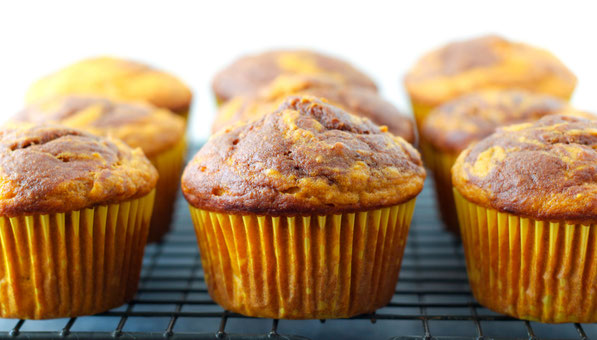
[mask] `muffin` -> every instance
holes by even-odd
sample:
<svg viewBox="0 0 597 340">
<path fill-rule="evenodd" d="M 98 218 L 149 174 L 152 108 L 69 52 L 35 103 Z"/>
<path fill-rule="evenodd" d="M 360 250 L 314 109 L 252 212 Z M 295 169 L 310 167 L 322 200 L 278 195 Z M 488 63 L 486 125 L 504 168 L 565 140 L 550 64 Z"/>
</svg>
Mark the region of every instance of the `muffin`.
<svg viewBox="0 0 597 340">
<path fill-rule="evenodd" d="M 156 195 L 148 241 L 153 242 L 159 241 L 169 229 L 175 202 L 186 147 L 184 119 L 167 110 L 154 107 L 148 104 L 111 101 L 106 98 L 77 96 L 72 95 L 51 98 L 31 105 L 16 115 L 12 120 L 36 123 L 52 123 L 80 129 L 102 136 L 109 136 L 120 139 L 133 148 L 140 148 L 158 171 L 159 177 L 156 188 Z"/>
<path fill-rule="evenodd" d="M 289 97 L 278 110 L 253 121 L 220 132 L 212 137 L 187 166 L 182 176 L 182 191 L 189 203 L 201 254 L 208 290 L 213 299 L 227 310 L 250 316 L 293 319 L 340 318 L 373 311 L 387 304 L 394 292 L 416 196 L 422 189 L 425 173 L 418 153 L 410 144 L 363 118 L 356 117 L 313 97 Z"/>
<path fill-rule="evenodd" d="M 573 322 L 589 323 L 597 322 L 597 122 L 583 118 L 557 115 L 545 117 L 538 121 L 505 127 L 487 138 L 467 148 L 458 158 L 452 170 L 455 195 L 470 284 L 475 298 L 483 305 L 495 311 L 523 319 L 552 323 Z"/>
<path fill-rule="evenodd" d="M 192 98 L 192 94 L 189 88 L 177 78 L 169 74 L 138 62 L 110 57 L 96 57 L 77 62 L 39 80 L 32 85 L 26 94 L 26 101 L 30 103 L 53 97 L 73 94 L 99 96 L 117 100 L 146 102 L 158 107 L 167 109 L 187 119 Z"/>
<path fill-rule="evenodd" d="M 449 100 L 475 90 L 517 88 L 550 95 L 566 100 L 570 98 L 576 84 L 576 78 L 566 66 L 550 52 L 521 43 L 513 42 L 497 36 L 489 35 L 465 41 L 454 42 L 423 56 L 408 73 L 405 78 L 405 86 L 410 96 L 416 121 L 419 129 L 431 109 Z"/>
<path fill-rule="evenodd" d="M 0 285 L 0 316 L 4 318 L 38 319 L 66 317 L 94 314 L 116 307 L 133 298 L 137 288 L 145 245 L 152 211 L 157 172 L 139 149 L 131 149 L 119 140 L 95 136 L 78 130 L 63 127 L 22 124 L 0 129 L 0 227 L 1 251 L 0 271 L 2 278 Z"/>
<path fill-rule="evenodd" d="M 268 85 L 279 76 L 283 74 L 324 75 L 345 85 L 365 87 L 376 90 L 376 85 L 369 77 L 346 62 L 330 56 L 307 50 L 272 50 L 260 54 L 245 56 L 239 59 L 217 74 L 214 79 L 212 85 L 216 98 L 220 104 L 237 96 L 251 93 Z"/>
<path fill-rule="evenodd" d="M 552 96 L 537 94 L 521 90 L 485 90 L 465 95 L 441 105 L 432 111 L 421 127 L 422 133 L 421 144 L 424 162 L 433 173 L 438 201 L 443 221 L 448 229 L 454 232 L 458 232 L 458 221 L 452 195 L 451 175 L 450 171 L 457 157 L 467 146 L 488 136 L 494 132 L 497 127 L 513 124 L 538 120 L 544 116 L 557 113 L 590 116 L 590 115 L 573 109 L 565 101 Z"/>
<path fill-rule="evenodd" d="M 216 132 L 221 129 L 240 121 L 256 119 L 268 113 L 275 111 L 286 98 L 291 95 L 302 96 L 311 96 L 325 98 L 329 103 L 355 115 L 369 118 L 375 124 L 387 126 L 390 133 L 400 136 L 411 144 L 415 142 L 414 123 L 410 118 L 402 114 L 390 103 L 385 100 L 375 91 L 369 88 L 359 87 L 347 87 L 328 77 L 299 75 L 281 75 L 268 86 L 262 90 L 258 94 L 239 96 L 233 98 L 221 106 L 211 131 Z"/>
</svg>

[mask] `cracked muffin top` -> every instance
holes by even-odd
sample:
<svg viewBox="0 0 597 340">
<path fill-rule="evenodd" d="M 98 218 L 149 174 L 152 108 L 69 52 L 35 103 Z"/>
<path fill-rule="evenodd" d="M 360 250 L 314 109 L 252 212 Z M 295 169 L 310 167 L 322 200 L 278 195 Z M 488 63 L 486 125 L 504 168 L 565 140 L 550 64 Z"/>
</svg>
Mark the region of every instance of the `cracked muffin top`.
<svg viewBox="0 0 597 340">
<path fill-rule="evenodd" d="M 96 57 L 77 62 L 43 78 L 34 83 L 28 91 L 26 99 L 29 103 L 57 96 L 73 94 L 99 96 L 117 100 L 148 102 L 158 107 L 166 108 L 176 113 L 184 113 L 188 111 L 192 97 L 190 89 L 177 78 L 169 74 L 138 62 L 111 57 Z"/>
<path fill-rule="evenodd" d="M 398 111 L 392 104 L 385 100 L 375 91 L 369 88 L 359 87 L 347 87 L 328 77 L 299 75 L 282 75 L 277 78 L 268 86 L 256 94 L 235 97 L 221 106 L 211 131 L 215 132 L 238 121 L 246 121 L 258 118 L 265 114 L 272 112 L 289 96 L 293 95 L 300 96 L 312 96 L 326 99 L 329 103 L 357 116 L 367 117 L 376 124 L 388 126 L 389 132 L 402 137 L 411 144 L 415 142 L 414 124 L 412 120 Z"/>
<path fill-rule="evenodd" d="M 21 122 L 58 124 L 87 131 L 100 136 L 109 136 L 120 139 L 133 148 L 141 148 L 147 157 L 151 157 L 171 148 L 184 137 L 185 123 L 183 118 L 167 110 L 154 107 L 148 104 L 115 101 L 98 97 L 76 96 L 60 96 L 34 103 L 13 117 L 14 121 Z"/>
<path fill-rule="evenodd" d="M 389 133 L 385 127 L 379 127 L 367 119 L 357 117 L 314 97 L 289 97 L 277 110 L 258 119 L 226 129 L 212 136 L 205 146 L 199 151 L 185 169 L 182 179 L 182 192 L 192 206 L 205 210 L 239 214 L 296 215 L 328 214 L 361 211 L 390 206 L 405 202 L 413 198 L 422 190 L 425 174 L 419 154 L 408 142 Z"/>
<path fill-rule="evenodd" d="M 307 50 L 272 50 L 260 54 L 244 56 L 217 74 L 212 83 L 213 90 L 219 102 L 224 102 L 236 96 L 251 93 L 266 86 L 280 75 L 285 74 L 325 75 L 345 85 L 366 87 L 376 90 L 376 85 L 369 77 L 346 62 L 330 56 Z"/>
<path fill-rule="evenodd" d="M 554 114 L 560 114 L 580 116 L 590 118 L 591 114 L 573 109 L 566 101 L 547 95 L 536 94 L 521 90 L 486 90 L 465 95 L 445 103 L 431 111 L 425 120 L 422 127 L 422 134 L 426 140 L 437 149 L 446 152 L 458 154 L 470 144 L 486 137 L 495 132 L 497 127 L 537 120 L 547 115 Z"/>
<path fill-rule="evenodd" d="M 131 149 L 119 140 L 99 137 L 82 131 L 64 127 L 47 125 L 35 125 L 23 123 L 10 125 L 0 129 L 0 216 L 11 216 L 60 213 L 79 210 L 95 206 L 121 202 L 146 195 L 155 187 L 158 176 L 157 172 L 140 149 Z"/>
<path fill-rule="evenodd" d="M 454 42 L 446 45 L 423 56 L 408 73 L 405 78 L 405 85 L 412 98 L 433 107 L 464 94 L 475 90 L 490 89 L 519 88 L 539 93 L 549 94 L 564 99 L 569 99 L 576 85 L 576 77 L 560 60 L 548 51 L 525 44 L 506 40 L 498 36 L 490 35 L 463 41 Z"/>
<path fill-rule="evenodd" d="M 575 223 L 595 223 L 597 219 L 597 122 L 583 118 L 559 115 L 551 115 L 543 118 L 536 122 L 508 126 L 502 128 L 487 138 L 471 146 L 461 153 L 452 169 L 452 179 L 455 187 L 467 200 L 485 207 L 522 216 L 545 221 L 567 221 Z"/>
</svg>

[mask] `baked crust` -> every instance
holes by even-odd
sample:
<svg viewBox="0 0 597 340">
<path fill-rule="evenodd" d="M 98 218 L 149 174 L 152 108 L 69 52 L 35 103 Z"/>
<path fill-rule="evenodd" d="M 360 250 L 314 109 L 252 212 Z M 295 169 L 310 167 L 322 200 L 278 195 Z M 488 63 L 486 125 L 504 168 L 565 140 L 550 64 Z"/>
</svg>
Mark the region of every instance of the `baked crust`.
<svg viewBox="0 0 597 340">
<path fill-rule="evenodd" d="M 248 55 L 240 58 L 216 75 L 212 84 L 213 90 L 218 100 L 224 102 L 236 96 L 251 93 L 262 88 L 282 74 L 326 75 L 346 85 L 366 87 L 376 90 L 376 85 L 369 77 L 346 62 L 330 56 L 307 50 L 274 50 L 254 55 Z"/>
<path fill-rule="evenodd" d="M 498 127 L 513 124 L 538 120 L 544 116 L 557 113 L 569 115 L 576 115 L 588 118 L 590 114 L 573 109 L 567 102 L 552 96 L 537 94 L 522 90 L 486 90 L 468 94 L 445 103 L 433 110 L 424 121 L 422 128 L 422 136 L 438 150 L 454 154 L 458 154 L 473 142 L 483 139 L 493 133 Z"/>
<path fill-rule="evenodd" d="M 323 76 L 293 75 L 280 75 L 271 84 L 255 94 L 235 97 L 221 106 L 212 128 L 213 133 L 236 122 L 256 119 L 267 113 L 272 112 L 289 96 L 293 95 L 302 96 L 312 96 L 324 98 L 331 104 L 337 106 L 350 113 L 371 119 L 375 124 L 386 125 L 391 133 L 402 137 L 412 144 L 415 140 L 414 124 L 412 119 L 403 114 L 390 103 L 382 98 L 377 92 L 369 88 L 361 87 L 347 87 L 331 78 Z"/>
<path fill-rule="evenodd" d="M 176 113 L 183 113 L 188 111 L 192 98 L 192 94 L 189 88 L 177 78 L 169 74 L 138 62 L 110 57 L 96 57 L 77 62 L 39 80 L 29 88 L 26 98 L 28 103 L 62 95 L 77 94 L 101 96 L 117 100 L 134 101 L 142 101 L 150 103 L 158 107 L 166 108 Z"/>
<path fill-rule="evenodd" d="M 236 214 L 297 215 L 330 214 L 361 211 L 396 205 L 410 200 L 422 190 L 425 174 L 419 154 L 412 146 L 401 138 L 393 136 L 367 119 L 351 115 L 314 97 L 289 97 L 278 110 L 254 121 L 226 129 L 213 136 L 186 167 L 182 180 L 183 194 L 192 206 L 206 210 Z"/>
<path fill-rule="evenodd" d="M 405 85 L 411 97 L 415 100 L 432 107 L 436 106 L 446 101 L 475 90 L 486 89 L 520 88 L 535 92 L 549 94 L 564 99 L 568 99 L 576 86 L 576 77 L 560 60 L 548 51 L 527 45 L 522 43 L 512 42 L 498 36 L 490 35 L 463 41 L 453 42 L 423 56 L 408 73 L 405 78 Z"/>
<path fill-rule="evenodd" d="M 87 131 L 97 135 L 114 137 L 123 141 L 132 148 L 140 147 L 148 158 L 171 148 L 183 138 L 185 130 L 185 123 L 183 118 L 165 109 L 159 109 L 148 104 L 114 101 L 104 98 L 72 95 L 56 97 L 34 103 L 13 117 L 14 121 L 37 123 L 45 123 L 58 124 Z"/>
<path fill-rule="evenodd" d="M 59 213 L 79 210 L 95 206 L 121 202 L 146 195 L 155 187 L 158 176 L 155 169 L 139 149 L 131 149 L 119 140 L 94 136 L 83 131 L 58 126 L 22 124 L 0 129 L 0 216 L 12 216 Z"/>
<path fill-rule="evenodd" d="M 597 219 L 597 122 L 579 117 L 552 115 L 533 123 L 525 123 L 502 128 L 487 138 L 471 146 L 461 153 L 452 169 L 452 180 L 455 187 L 467 200 L 482 206 L 517 215 L 545 221 L 565 221 L 575 223 L 595 223 Z"/>
</svg>

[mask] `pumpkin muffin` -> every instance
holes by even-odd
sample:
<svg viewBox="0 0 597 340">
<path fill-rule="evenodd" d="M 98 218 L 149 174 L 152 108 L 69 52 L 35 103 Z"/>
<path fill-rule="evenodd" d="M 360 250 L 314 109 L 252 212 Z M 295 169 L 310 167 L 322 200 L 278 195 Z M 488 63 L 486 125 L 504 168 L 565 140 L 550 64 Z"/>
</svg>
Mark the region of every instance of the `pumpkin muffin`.
<svg viewBox="0 0 597 340">
<path fill-rule="evenodd" d="M 367 87 L 375 91 L 377 89 L 375 84 L 369 77 L 346 62 L 336 58 L 308 50 L 272 50 L 260 54 L 245 56 L 239 59 L 217 74 L 213 81 L 212 86 L 217 100 L 220 104 L 237 96 L 252 93 L 268 85 L 279 76 L 283 74 L 323 75 L 332 78 L 343 85 Z"/>
<path fill-rule="evenodd" d="M 197 235 L 209 292 L 213 299 L 228 310 L 250 316 L 295 319 L 340 318 L 373 311 L 387 304 L 394 292 L 416 196 L 422 189 L 425 173 L 418 153 L 410 144 L 363 118 L 356 117 L 313 97 L 289 97 L 277 110 L 256 120 L 224 130 L 213 136 L 186 167 L 182 180 L 182 191 L 189 203 Z"/>
<path fill-rule="evenodd" d="M 136 103 L 118 102 L 99 97 L 63 96 L 42 101 L 31 105 L 16 115 L 12 120 L 36 123 L 52 123 L 80 129 L 102 136 L 109 136 L 120 139 L 133 148 L 141 148 L 147 157 L 158 170 L 159 178 L 156 188 L 156 196 L 148 242 L 158 242 L 169 229 L 183 163 L 186 146 L 184 134 L 185 128 L 184 119 L 164 109 L 159 109 L 148 104 Z"/>
<path fill-rule="evenodd" d="M 298 75 L 281 75 L 268 86 L 256 94 L 239 96 L 233 98 L 221 106 L 212 128 L 213 133 L 236 122 L 255 119 L 267 113 L 275 111 L 284 100 L 290 95 L 305 96 L 312 96 L 326 99 L 329 103 L 357 116 L 367 117 L 376 124 L 388 126 L 389 132 L 402 137 L 412 145 L 415 141 L 414 123 L 410 118 L 402 114 L 390 103 L 385 100 L 375 91 L 369 88 L 359 87 L 347 87 L 329 77 Z"/>
<path fill-rule="evenodd" d="M 518 123 L 534 121 L 551 114 L 560 113 L 590 117 L 591 115 L 572 109 L 566 101 L 547 95 L 536 94 L 521 90 L 485 90 L 465 95 L 444 104 L 432 110 L 422 127 L 421 144 L 425 163 L 433 173 L 438 201 L 443 220 L 450 231 L 458 232 L 458 222 L 454 202 L 452 198 L 451 169 L 457 157 L 467 146 L 488 136 L 494 132 L 497 127 Z"/>
<path fill-rule="evenodd" d="M 158 107 L 167 109 L 187 119 L 192 98 L 192 94 L 189 88 L 177 78 L 167 73 L 138 62 L 111 57 L 95 57 L 77 62 L 39 80 L 31 86 L 26 95 L 26 101 L 30 103 L 53 97 L 73 94 L 99 96 L 117 100 L 146 102 Z"/>
<path fill-rule="evenodd" d="M 467 148 L 458 158 L 453 168 L 453 182 L 470 284 L 475 297 L 481 304 L 495 311 L 523 319 L 552 323 L 573 322 L 589 323 L 597 322 L 597 125 L 595 121 L 577 117 L 556 115 L 543 118 L 537 122 L 514 125 L 502 128 L 487 138 Z"/>
<path fill-rule="evenodd" d="M 550 95 L 566 100 L 571 96 L 576 84 L 576 78 L 560 60 L 548 51 L 525 44 L 510 41 L 498 36 L 490 35 L 448 44 L 423 56 L 408 73 L 405 78 L 405 85 L 410 96 L 416 121 L 419 129 L 430 110 L 447 101 L 476 90 L 517 88 Z"/>
<path fill-rule="evenodd" d="M 38 319 L 66 317 L 94 314 L 116 307 L 133 298 L 137 288 L 153 204 L 154 190 L 158 175 L 155 169 L 139 149 L 131 149 L 119 140 L 95 136 L 79 130 L 55 126 L 39 126 L 28 124 L 13 124 L 0 130 L 0 252 L 3 259 L 0 263 L 0 317 L 7 318 Z"/>
</svg>

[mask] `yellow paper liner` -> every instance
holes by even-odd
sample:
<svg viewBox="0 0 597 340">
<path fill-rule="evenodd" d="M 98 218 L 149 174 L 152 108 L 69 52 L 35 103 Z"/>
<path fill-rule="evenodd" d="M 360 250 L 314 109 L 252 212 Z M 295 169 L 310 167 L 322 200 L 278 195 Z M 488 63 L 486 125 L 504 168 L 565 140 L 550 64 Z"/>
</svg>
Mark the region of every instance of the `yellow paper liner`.
<svg viewBox="0 0 597 340">
<path fill-rule="evenodd" d="M 184 161 L 184 157 L 186 150 L 186 140 L 183 136 L 180 141 L 171 149 L 149 158 L 151 162 L 156 168 L 159 174 L 159 178 L 156 187 L 156 196 L 154 210 L 151 221 L 151 226 L 147 242 L 159 242 L 168 231 L 169 231 L 180 181 L 180 176 Z"/>
<path fill-rule="evenodd" d="M 227 310 L 251 316 L 292 319 L 315 319 L 348 317 L 362 313 L 371 312 L 387 304 L 393 295 L 415 203 L 415 199 L 397 206 L 370 211 L 324 216 L 290 217 L 273 217 L 250 215 L 230 215 L 211 212 L 190 207 L 199 245 L 207 285 L 211 297 Z"/>
<path fill-rule="evenodd" d="M 433 155 L 430 149 L 432 147 L 425 137 L 421 130 L 423 122 L 429 114 L 433 108 L 429 105 L 418 102 L 411 98 L 411 102 L 413 111 L 413 115 L 416 122 L 416 126 L 419 138 L 419 148 L 424 165 L 429 169 L 433 169 L 433 164 L 434 160 Z"/>
<path fill-rule="evenodd" d="M 0 307 L 0 316 L 4 318 L 39 319 L 66 317 L 95 314 L 116 307 L 133 298 L 137 289 L 155 191 L 146 196 L 118 204 L 114 204 L 65 213 L 11 217 L 0 217 Z"/>
<path fill-rule="evenodd" d="M 427 142 L 426 147 L 427 156 L 433 160 L 428 166 L 432 173 L 434 178 L 434 185 L 437 203 L 440 211 L 442 220 L 446 229 L 454 233 L 459 234 L 459 224 L 454 200 L 451 173 L 451 169 L 459 155 L 445 152 L 438 150 Z"/>
<path fill-rule="evenodd" d="M 518 318 L 551 323 L 575 322 L 586 323 L 597 322 L 597 224 L 584 225 L 567 223 L 562 221 L 547 222 L 530 219 L 482 207 L 467 200 L 456 190 L 454 191 L 461 227 L 461 234 L 464 247 L 469 281 L 475 298 L 483 305 L 492 310 Z"/>
<path fill-rule="evenodd" d="M 419 134 L 421 137 L 421 130 L 422 124 L 424 120 L 429 114 L 434 107 L 417 101 L 412 98 L 411 99 L 411 103 L 413 111 L 413 113 L 416 123 Z"/>
<path fill-rule="evenodd" d="M 430 143 L 425 139 L 425 136 L 421 135 L 419 136 L 419 140 L 418 149 L 420 150 L 422 161 L 423 159 L 423 165 L 429 169 L 432 170 L 434 167 L 433 160 L 434 162 L 434 156 L 432 150 L 430 150 L 432 147 Z"/>
</svg>

